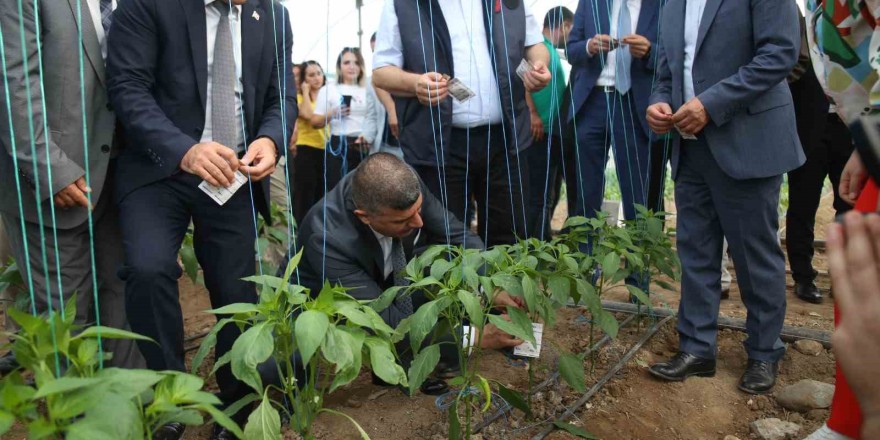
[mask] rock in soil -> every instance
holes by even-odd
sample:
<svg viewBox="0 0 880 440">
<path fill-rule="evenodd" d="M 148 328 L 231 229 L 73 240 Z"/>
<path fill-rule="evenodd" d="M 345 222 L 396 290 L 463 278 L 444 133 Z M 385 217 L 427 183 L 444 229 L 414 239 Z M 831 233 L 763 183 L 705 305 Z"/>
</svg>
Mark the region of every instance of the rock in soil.
<svg viewBox="0 0 880 440">
<path fill-rule="evenodd" d="M 783 407 L 792 411 L 805 412 L 815 409 L 827 408 L 830 406 L 834 391 L 834 386 L 826 383 L 807 379 L 788 386 L 782 389 L 776 396 L 777 402 Z"/>
<path fill-rule="evenodd" d="M 801 353 L 806 355 L 813 356 L 817 356 L 823 352 L 824 348 L 821 343 L 811 340 L 799 340 L 794 343 L 795 349 Z"/>
<path fill-rule="evenodd" d="M 769 418 L 755 421 L 750 424 L 751 432 L 761 440 L 784 440 L 795 439 L 801 429 L 801 426 L 790 422 L 783 421 L 777 418 Z"/>
<path fill-rule="evenodd" d="M 728 435 L 724 437 L 724 440 L 741 440 L 737 437 L 732 435 Z"/>
</svg>

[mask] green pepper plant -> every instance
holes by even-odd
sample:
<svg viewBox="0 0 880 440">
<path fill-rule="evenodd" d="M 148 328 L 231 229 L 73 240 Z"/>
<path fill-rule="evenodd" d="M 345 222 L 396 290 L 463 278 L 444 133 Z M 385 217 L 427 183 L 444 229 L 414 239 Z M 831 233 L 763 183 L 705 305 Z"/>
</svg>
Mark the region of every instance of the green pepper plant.
<svg viewBox="0 0 880 440">
<path fill-rule="evenodd" d="M 6 348 L 11 348 L 21 368 L 0 380 L 0 437 L 9 432 L 16 422 L 26 431 L 28 439 L 56 439 L 79 440 L 108 439 L 136 440 L 151 439 L 155 430 L 171 421 L 198 426 L 204 423 L 203 415 L 207 414 L 221 425 L 240 435 L 242 431 L 216 405 L 221 403 L 216 396 L 202 390 L 205 381 L 196 376 L 174 371 L 159 372 L 135 369 L 102 368 L 102 362 L 113 354 L 100 352 L 101 340 L 117 338 L 149 340 L 145 337 L 126 331 L 101 326 L 84 327 L 74 324 L 76 295 L 62 309 L 38 317 L 13 309 L 8 310 L 9 315 L 20 327 L 19 332 L 6 334 L 10 341 Z"/>
<path fill-rule="evenodd" d="M 407 385 L 405 370 L 398 364 L 394 342 L 402 339 L 369 305 L 348 295 L 344 288 L 325 285 L 317 295 L 311 295 L 307 288 L 290 283 L 290 277 L 301 257 L 301 252 L 292 258 L 282 278 L 264 275 L 246 278 L 261 287 L 258 304 L 233 304 L 209 312 L 223 316 L 205 338 L 193 362 L 193 372 L 197 369 L 216 342 L 218 332 L 227 325 L 236 325 L 243 330 L 229 352 L 216 360 L 212 373 L 224 365 L 229 365 L 234 376 L 252 388 L 255 393 L 239 402 L 242 406 L 256 401 L 260 402 L 250 415 L 243 433 L 245 439 L 281 438 L 281 419 L 279 410 L 285 413 L 292 429 L 306 439 L 313 439 L 312 426 L 318 414 L 327 413 L 346 418 L 354 424 L 364 439 L 370 438 L 356 421 L 343 413 L 322 406 L 325 395 L 353 381 L 366 364 L 382 380 L 391 385 Z M 270 366 L 276 370 L 281 384 L 264 383 L 258 367 L 271 359 Z M 276 401 L 277 394 L 284 399 Z"/>
</svg>

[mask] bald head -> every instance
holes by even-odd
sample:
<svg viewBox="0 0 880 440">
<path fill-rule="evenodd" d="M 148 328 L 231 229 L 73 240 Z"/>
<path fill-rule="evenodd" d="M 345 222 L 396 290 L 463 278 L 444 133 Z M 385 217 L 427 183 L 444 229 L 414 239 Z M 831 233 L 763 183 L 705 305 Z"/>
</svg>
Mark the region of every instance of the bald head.
<svg viewBox="0 0 880 440">
<path fill-rule="evenodd" d="M 352 183 L 352 196 L 356 208 L 371 213 L 378 214 L 385 210 L 406 210 L 414 205 L 421 195 L 420 181 L 415 172 L 410 166 L 396 156 L 386 153 L 378 153 L 369 156 L 363 160 L 354 172 Z"/>
</svg>

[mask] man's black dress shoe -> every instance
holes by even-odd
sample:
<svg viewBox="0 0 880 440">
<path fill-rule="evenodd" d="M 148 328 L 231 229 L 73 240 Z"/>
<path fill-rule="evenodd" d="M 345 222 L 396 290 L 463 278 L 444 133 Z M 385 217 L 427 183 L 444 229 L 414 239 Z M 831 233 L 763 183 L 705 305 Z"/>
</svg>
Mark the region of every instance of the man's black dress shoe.
<svg viewBox="0 0 880 440">
<path fill-rule="evenodd" d="M 804 301 L 816 304 L 821 304 L 823 300 L 823 296 L 822 295 L 813 281 L 809 283 L 795 283 L 795 295 L 800 299 Z"/>
<path fill-rule="evenodd" d="M 0 359 L 0 376 L 4 376 L 19 368 L 19 363 L 18 363 L 13 351 L 10 351 L 4 355 Z"/>
<path fill-rule="evenodd" d="M 237 440 L 237 437 L 230 431 L 223 427 L 219 425 L 215 424 L 213 428 L 212 434 L 209 440 Z"/>
<path fill-rule="evenodd" d="M 182 438 L 185 430 L 185 425 L 181 423 L 174 422 L 165 425 L 159 428 L 153 435 L 153 440 L 178 440 Z"/>
<path fill-rule="evenodd" d="M 691 376 L 708 377 L 713 377 L 715 374 L 716 363 L 715 359 L 705 359 L 684 352 L 680 352 L 671 359 L 665 362 L 652 365 L 649 369 L 650 373 L 659 378 L 670 381 L 682 381 Z"/>
<path fill-rule="evenodd" d="M 748 360 L 747 368 L 737 387 L 744 392 L 751 394 L 765 394 L 771 391 L 775 384 L 778 370 L 778 362 L 773 363 L 769 362 L 754 360 Z"/>
</svg>

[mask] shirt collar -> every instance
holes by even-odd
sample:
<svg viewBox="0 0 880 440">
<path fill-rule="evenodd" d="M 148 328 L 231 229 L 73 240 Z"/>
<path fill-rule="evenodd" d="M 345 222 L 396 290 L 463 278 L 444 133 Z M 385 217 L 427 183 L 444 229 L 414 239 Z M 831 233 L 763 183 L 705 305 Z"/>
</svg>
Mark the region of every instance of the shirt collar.
<svg viewBox="0 0 880 440">
<path fill-rule="evenodd" d="M 387 237 L 381 234 L 375 230 L 370 226 L 368 226 L 375 236 L 380 243 L 384 240 L 392 240 L 392 238 L 391 237 Z"/>
<path fill-rule="evenodd" d="M 227 0 L 204 0 L 205 6 L 207 7 L 209 6 L 216 1 L 229 1 Z M 236 11 L 240 16 L 241 13 L 242 5 L 233 5 Z"/>
</svg>

